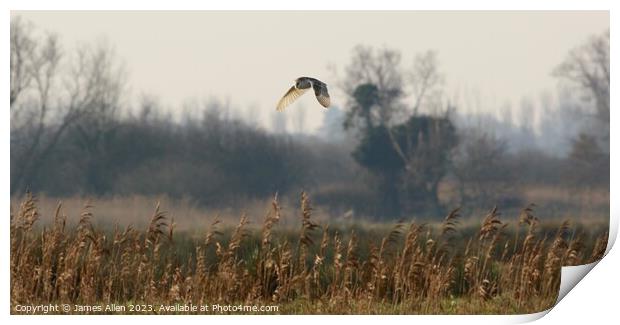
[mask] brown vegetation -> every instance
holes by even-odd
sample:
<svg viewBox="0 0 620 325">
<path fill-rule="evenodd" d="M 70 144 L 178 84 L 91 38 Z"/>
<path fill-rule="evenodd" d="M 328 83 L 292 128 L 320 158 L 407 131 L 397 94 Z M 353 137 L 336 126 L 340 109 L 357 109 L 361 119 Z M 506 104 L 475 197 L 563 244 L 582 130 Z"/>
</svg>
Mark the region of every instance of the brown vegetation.
<svg viewBox="0 0 620 325">
<path fill-rule="evenodd" d="M 561 266 L 588 263 L 602 258 L 606 248 L 607 234 L 587 232 L 564 222 L 552 232 L 534 216 L 532 206 L 525 207 L 513 227 L 501 219 L 496 207 L 487 214 L 478 230 L 462 228 L 458 209 L 453 210 L 439 226 L 399 222 L 386 234 L 376 238 L 371 230 L 360 227 L 343 228 L 320 226 L 312 217 L 312 208 L 308 196 L 303 192 L 301 199 L 301 230 L 279 229 L 280 205 L 276 196 L 260 230 L 250 227 L 244 215 L 234 229 L 220 229 L 220 221 L 215 219 L 200 240 L 175 232 L 175 225 L 157 205 L 146 230 L 142 231 L 129 227 L 108 232 L 97 229 L 92 224 L 92 207 L 85 206 L 75 227 L 68 227 L 60 203 L 55 211 L 55 221 L 51 226 L 40 229 L 35 225 L 40 214 L 33 196 L 25 197 L 18 210 L 11 213 L 11 304 L 62 303 L 141 303 L 164 304 L 184 303 L 205 304 L 220 303 L 271 304 L 279 306 L 279 313 L 407 313 L 523 313 L 536 312 L 551 307 L 558 294 Z"/>
</svg>

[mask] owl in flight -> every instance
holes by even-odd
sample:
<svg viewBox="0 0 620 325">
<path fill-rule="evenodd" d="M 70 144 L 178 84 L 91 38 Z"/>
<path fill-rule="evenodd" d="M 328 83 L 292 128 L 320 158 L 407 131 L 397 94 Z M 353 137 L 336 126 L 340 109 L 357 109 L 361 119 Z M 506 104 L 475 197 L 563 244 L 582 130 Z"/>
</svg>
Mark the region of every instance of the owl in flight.
<svg viewBox="0 0 620 325">
<path fill-rule="evenodd" d="M 328 92 L 327 85 L 321 81 L 317 79 L 308 77 L 300 77 L 295 80 L 295 83 L 286 93 L 280 100 L 277 106 L 276 111 L 283 111 L 285 108 L 299 97 L 305 93 L 308 89 L 313 88 L 316 97 L 319 103 L 325 108 L 329 107 L 330 103 L 330 98 Z"/>
</svg>

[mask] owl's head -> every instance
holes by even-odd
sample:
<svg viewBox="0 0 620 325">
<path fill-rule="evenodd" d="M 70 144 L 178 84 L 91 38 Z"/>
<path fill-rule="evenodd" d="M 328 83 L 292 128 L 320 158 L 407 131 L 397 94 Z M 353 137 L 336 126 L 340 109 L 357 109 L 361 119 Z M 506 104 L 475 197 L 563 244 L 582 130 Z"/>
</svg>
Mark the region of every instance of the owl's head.
<svg viewBox="0 0 620 325">
<path fill-rule="evenodd" d="M 306 89 L 310 87 L 311 85 L 308 79 L 304 77 L 300 77 L 295 80 L 295 84 L 296 88 L 301 89 Z"/>
</svg>

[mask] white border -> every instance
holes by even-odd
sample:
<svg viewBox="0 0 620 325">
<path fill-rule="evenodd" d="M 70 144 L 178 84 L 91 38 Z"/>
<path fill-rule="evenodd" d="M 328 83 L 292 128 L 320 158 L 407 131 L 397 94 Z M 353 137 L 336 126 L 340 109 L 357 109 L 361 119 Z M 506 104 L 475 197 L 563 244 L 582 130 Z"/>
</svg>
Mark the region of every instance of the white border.
<svg viewBox="0 0 620 325">
<path fill-rule="evenodd" d="M 183 0 L 169 1 L 148 1 L 148 7 L 137 1 L 131 3 L 121 0 L 95 1 L 61 0 L 49 1 L 8 0 L 3 15 L 1 30 L 3 50 L 0 54 L 6 67 L 9 61 L 9 26 L 10 10 L 177 10 L 199 9 L 222 10 L 236 9 L 251 10 L 384 10 L 405 9 L 430 10 L 610 10 L 611 46 L 612 58 L 617 51 L 618 30 L 613 22 L 619 18 L 616 13 L 617 1 L 535 0 L 509 1 L 474 0 L 467 1 L 451 0 L 418 2 L 387 0 L 378 1 L 366 0 L 336 2 L 332 0 L 295 1 L 289 0 L 240 0 L 212 3 Z M 578 285 L 573 296 L 569 295 L 541 321 L 554 323 L 593 320 L 612 320 L 617 304 L 616 294 L 618 287 L 614 272 L 620 266 L 617 249 L 606 256 L 590 277 L 586 277 L 584 285 Z M 72 323 L 96 322 L 107 323 L 117 320 L 147 320 L 151 322 L 167 322 L 174 321 L 203 323 L 208 322 L 245 322 L 256 319 L 245 316 L 200 316 L 196 317 L 180 316 L 152 317 L 145 318 L 138 316 L 100 316 L 96 317 L 78 316 L 9 316 L 9 242 L 7 217 L 3 225 L 2 245 L 5 253 L 2 258 L 2 295 L 0 306 L 11 321 L 45 322 L 51 320 Z M 458 322 L 491 324 L 530 321 L 544 316 L 547 312 L 537 314 L 513 316 L 413 316 L 354 316 L 352 320 L 371 323 L 387 320 L 391 322 L 412 322 L 433 323 Z M 1 170 L 4 182 L 0 195 L 3 212 L 9 212 L 9 179 L 10 175 L 9 144 L 8 91 L 3 91 L 1 96 L 4 103 L 5 126 L 2 130 L 3 140 L 0 144 L 3 155 Z M 618 173 L 611 169 L 611 214 L 609 251 L 617 236 L 618 222 L 618 204 L 613 199 L 619 183 Z M 315 323 L 320 320 L 335 321 L 345 318 L 327 315 L 308 317 L 284 316 L 260 316 L 263 321 L 285 324 L 296 323 Z M 618 75 L 612 62 L 612 75 L 611 107 L 618 108 L 616 97 L 617 89 L 615 81 Z M 2 89 L 8 89 L 9 75 L 6 70 L 1 76 Z M 611 150 L 611 165 L 618 165 L 618 153 Z M 611 143 L 618 143 L 618 134 L 611 128 Z M 618 115 L 613 108 L 611 112 L 611 123 L 618 123 Z"/>
</svg>

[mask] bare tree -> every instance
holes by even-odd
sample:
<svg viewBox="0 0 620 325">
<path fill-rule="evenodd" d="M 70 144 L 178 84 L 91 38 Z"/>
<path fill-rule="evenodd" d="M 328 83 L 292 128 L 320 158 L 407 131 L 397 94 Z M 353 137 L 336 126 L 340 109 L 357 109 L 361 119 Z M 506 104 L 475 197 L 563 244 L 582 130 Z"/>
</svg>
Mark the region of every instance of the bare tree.
<svg viewBox="0 0 620 325">
<path fill-rule="evenodd" d="M 32 27 L 18 17 L 11 22 L 11 88 L 10 92 L 11 126 L 11 156 L 16 163 L 12 163 L 14 172 L 11 178 L 11 191 L 13 192 L 22 181 L 34 162 L 36 154 L 43 145 L 41 143 L 46 131 L 46 127 L 50 116 L 50 110 L 54 109 L 50 96 L 52 89 L 58 81 L 57 70 L 60 59 L 60 49 L 55 35 L 47 35 L 43 41 L 37 40 L 34 35 Z"/>
<path fill-rule="evenodd" d="M 24 23 L 20 17 L 11 20 L 10 31 L 10 102 L 11 112 L 15 102 L 23 90 L 29 86 L 32 79 L 31 69 L 30 65 L 35 47 L 35 43 L 31 36 L 31 26 Z"/>
<path fill-rule="evenodd" d="M 345 78 L 341 82 L 341 87 L 349 99 L 347 115 L 345 121 L 345 127 L 366 128 L 381 125 L 389 125 L 394 115 L 404 107 L 399 103 L 404 94 L 403 87 L 403 78 L 400 67 L 401 56 L 399 51 L 388 49 L 377 49 L 360 45 L 354 48 L 351 63 L 345 68 Z"/>
<path fill-rule="evenodd" d="M 435 111 L 442 103 L 442 94 L 443 76 L 439 71 L 436 51 L 429 50 L 421 54 L 417 54 L 414 59 L 413 67 L 408 74 L 409 79 L 412 90 L 412 94 L 415 98 L 413 106 L 410 110 L 413 117 L 418 116 L 421 107 L 426 106 L 430 109 L 435 108 Z M 410 171 L 414 168 L 415 163 L 409 158 L 412 154 L 409 150 L 401 148 L 395 139 L 393 134 L 390 130 L 389 136 L 393 146 L 405 163 L 405 169 Z M 408 115 L 403 118 L 409 118 Z M 438 113 L 436 110 L 434 113 Z"/>
<path fill-rule="evenodd" d="M 442 74 L 438 71 L 437 54 L 435 51 L 430 50 L 424 53 L 416 55 L 413 68 L 409 74 L 409 77 L 415 100 L 414 104 L 412 108 L 413 115 L 417 115 L 421 107 L 425 104 L 425 100 L 441 100 L 441 87 L 443 84 L 444 79 Z"/>
<path fill-rule="evenodd" d="M 601 136 L 607 143 L 609 139 L 610 107 L 610 45 L 609 40 L 610 34 L 609 29 L 601 35 L 593 36 L 584 44 L 570 51 L 565 61 L 558 66 L 554 71 L 554 75 L 564 80 L 568 81 L 569 85 L 576 86 L 579 93 L 580 92 L 585 103 L 592 104 L 594 111 L 594 116 L 605 128 Z"/>
<path fill-rule="evenodd" d="M 443 78 L 438 69 L 436 52 L 428 51 L 415 57 L 413 68 L 407 74 L 415 101 L 412 107 L 408 108 L 402 101 L 406 95 L 404 78 L 400 64 L 401 58 L 400 52 L 390 49 L 375 49 L 371 47 L 358 46 L 354 49 L 351 63 L 345 68 L 346 76 L 342 83 L 342 87 L 349 99 L 347 115 L 344 124 L 345 128 L 353 127 L 364 132 L 365 129 L 381 126 L 390 126 L 396 117 L 400 120 L 405 120 L 412 115 L 417 115 L 422 105 L 430 98 L 438 98 L 437 93 L 440 89 Z M 405 152 L 399 145 L 388 127 L 388 134 L 394 148 L 406 165 L 409 165 Z"/>
<path fill-rule="evenodd" d="M 80 116 L 69 126 L 68 135 L 72 140 L 88 154 L 83 157 L 84 174 L 87 180 L 85 186 L 90 187 L 90 192 L 97 193 L 104 190 L 107 174 L 103 172 L 106 168 L 108 144 L 119 126 L 118 119 L 124 84 L 124 71 L 121 65 L 116 64 L 114 50 L 103 42 L 94 47 L 86 45 L 80 47 L 77 53 L 78 61 L 82 66 L 72 72 L 73 82 L 67 85 L 71 91 L 72 96 L 79 97 L 81 89 L 86 91 L 86 95 L 91 94 L 87 101 L 81 100 L 82 107 L 78 108 Z"/>
<path fill-rule="evenodd" d="M 101 47 L 94 49 L 83 47 L 79 49 L 74 60 L 62 60 L 63 56 L 57 37 L 52 34 L 47 35 L 41 40 L 36 37 L 33 30 L 17 17 L 11 24 L 11 152 L 12 165 L 11 176 L 11 194 L 19 191 L 28 186 L 45 160 L 55 148 L 60 139 L 71 128 L 88 119 L 89 125 L 82 125 L 90 134 L 99 132 L 103 125 L 108 125 L 121 97 L 123 80 L 123 71 L 114 67 L 114 56 L 108 48 Z M 71 72 L 67 74 L 62 73 L 65 69 Z"/>
<path fill-rule="evenodd" d="M 415 57 L 413 68 L 408 75 L 414 101 L 412 105 L 407 105 L 404 80 L 398 51 L 386 49 L 377 50 L 369 47 L 358 46 L 354 50 L 352 60 L 346 69 L 346 76 L 342 87 L 348 98 L 346 117 L 344 123 L 345 129 L 354 128 L 360 141 L 353 153 L 354 159 L 378 177 L 382 209 L 389 215 L 398 215 L 402 207 L 398 197 L 402 194 L 407 197 L 407 209 L 414 210 L 418 208 L 438 211 L 439 205 L 436 195 L 439 181 L 445 173 L 449 151 L 456 143 L 453 125 L 445 116 L 435 117 L 428 115 L 417 115 L 422 107 L 429 108 L 433 106 L 437 114 L 437 104 L 442 104 L 441 87 L 442 77 L 439 72 L 435 53 L 430 51 Z"/>
<path fill-rule="evenodd" d="M 79 48 L 77 54 L 78 66 L 72 68 L 71 79 L 64 84 L 69 89 L 71 102 L 70 109 L 79 110 L 82 116 L 74 126 L 84 138 L 92 137 L 108 131 L 113 125 L 113 121 L 117 116 L 124 85 L 124 69 L 115 63 L 115 55 L 113 50 L 104 44 L 93 47 L 87 45 Z"/>
</svg>

